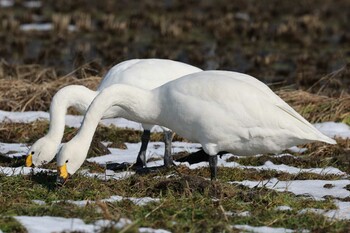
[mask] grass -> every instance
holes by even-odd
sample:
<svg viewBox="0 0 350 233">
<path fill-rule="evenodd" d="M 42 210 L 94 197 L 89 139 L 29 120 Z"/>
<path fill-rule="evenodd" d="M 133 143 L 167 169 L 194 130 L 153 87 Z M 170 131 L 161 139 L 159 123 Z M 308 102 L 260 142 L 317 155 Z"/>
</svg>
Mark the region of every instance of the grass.
<svg viewBox="0 0 350 233">
<path fill-rule="evenodd" d="M 334 221 L 313 213 L 300 214 L 299 211 L 306 208 L 335 209 L 332 200 L 317 201 L 298 197 L 290 193 L 277 192 L 263 188 L 256 188 L 250 189 L 240 185 L 231 185 L 221 180 L 227 174 L 220 171 L 221 176 L 220 181 L 211 182 L 195 175 L 182 175 L 169 179 L 154 174 L 143 176 L 134 176 L 124 180 L 117 180 L 103 181 L 78 175 L 61 188 L 56 187 L 54 182 L 55 178 L 54 174 L 46 174 L 40 173 L 35 175 L 6 177 L 0 176 L 1 187 L 0 204 L 0 211 L 2 215 L 0 219 L 0 228 L 10 232 L 23 232 L 23 230 L 11 216 L 21 215 L 38 216 L 45 215 L 67 217 L 80 217 L 88 224 L 102 218 L 104 219 L 117 220 L 121 217 L 129 218 L 134 222 L 130 231 L 135 231 L 137 227 L 143 226 L 168 229 L 174 232 L 201 232 L 222 231 L 231 232 L 231 225 L 238 224 L 263 225 L 296 229 L 304 229 L 341 231 L 350 227 L 349 223 L 345 221 Z M 87 200 L 96 201 L 113 195 L 122 195 L 128 197 L 137 197 L 148 196 L 160 198 L 160 202 L 154 202 L 141 207 L 127 200 L 113 203 L 94 202 L 82 207 L 64 201 L 67 200 Z M 276 207 L 281 205 L 289 205 L 293 210 L 285 211 L 277 211 Z M 36 204 L 31 200 L 43 200 L 45 204 Z M 247 216 L 242 216 L 238 214 L 247 211 L 251 214 Z M 113 232 L 112 229 L 104 229 L 108 232 Z"/>
</svg>

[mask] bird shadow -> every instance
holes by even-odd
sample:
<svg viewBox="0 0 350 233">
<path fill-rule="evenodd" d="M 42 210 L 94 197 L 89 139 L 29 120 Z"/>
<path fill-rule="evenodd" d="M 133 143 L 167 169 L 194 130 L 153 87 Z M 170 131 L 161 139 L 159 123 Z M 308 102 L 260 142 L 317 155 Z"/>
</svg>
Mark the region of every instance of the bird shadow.
<svg viewBox="0 0 350 233">
<path fill-rule="evenodd" d="M 34 182 L 42 186 L 48 190 L 49 191 L 54 191 L 58 189 L 56 188 L 59 188 L 56 181 L 57 177 L 57 174 L 53 172 L 42 171 L 42 172 L 31 173 L 30 175 L 30 179 Z"/>
</svg>

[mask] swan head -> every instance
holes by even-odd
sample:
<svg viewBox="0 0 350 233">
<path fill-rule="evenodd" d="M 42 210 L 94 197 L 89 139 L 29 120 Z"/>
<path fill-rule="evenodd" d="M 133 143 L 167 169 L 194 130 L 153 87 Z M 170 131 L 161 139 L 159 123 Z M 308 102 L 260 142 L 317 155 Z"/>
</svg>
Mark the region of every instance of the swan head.
<svg viewBox="0 0 350 233">
<path fill-rule="evenodd" d="M 80 168 L 84 161 L 86 157 L 88 151 L 83 149 L 83 148 L 79 143 L 75 143 L 73 139 L 71 141 L 62 146 L 58 154 L 57 159 L 57 171 L 58 169 L 57 183 L 62 185 L 66 182 L 68 178 L 72 175 Z"/>
<path fill-rule="evenodd" d="M 45 137 L 43 137 L 34 143 L 29 150 L 27 154 L 26 161 L 26 166 L 29 167 L 33 166 L 38 167 L 50 162 L 55 156 L 56 154 L 58 145 L 57 145 L 51 140 Z"/>
</svg>

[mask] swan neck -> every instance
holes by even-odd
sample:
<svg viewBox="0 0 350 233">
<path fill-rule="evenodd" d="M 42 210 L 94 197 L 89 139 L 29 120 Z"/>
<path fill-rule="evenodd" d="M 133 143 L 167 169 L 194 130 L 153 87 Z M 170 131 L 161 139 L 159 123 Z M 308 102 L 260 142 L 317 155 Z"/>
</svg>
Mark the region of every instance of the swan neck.
<svg viewBox="0 0 350 233">
<path fill-rule="evenodd" d="M 159 115 L 159 108 L 154 94 L 150 91 L 131 86 L 120 84 L 115 84 L 105 89 L 97 96 L 89 107 L 81 127 L 75 138 L 76 140 L 85 145 L 90 145 L 95 131 L 104 113 L 113 106 L 119 106 L 122 110 L 118 113 L 118 117 L 122 117 L 142 123 L 155 124 Z"/>
<path fill-rule="evenodd" d="M 58 91 L 53 98 L 50 107 L 50 118 L 49 129 L 47 135 L 50 139 L 58 143 L 60 143 L 62 139 L 64 134 L 65 124 L 65 116 L 69 107 L 74 107 L 81 112 L 85 112 L 95 96 L 97 95 L 97 93 L 85 87 L 76 85 L 72 85 L 63 88 Z"/>
</svg>

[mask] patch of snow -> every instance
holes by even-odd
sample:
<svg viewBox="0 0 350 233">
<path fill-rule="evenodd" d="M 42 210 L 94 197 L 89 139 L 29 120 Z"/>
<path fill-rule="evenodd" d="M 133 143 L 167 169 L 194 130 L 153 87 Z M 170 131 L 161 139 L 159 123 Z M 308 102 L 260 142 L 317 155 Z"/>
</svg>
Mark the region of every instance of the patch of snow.
<svg viewBox="0 0 350 233">
<path fill-rule="evenodd" d="M 307 151 L 309 149 L 305 148 L 300 148 L 296 146 L 295 146 L 288 148 L 288 150 L 294 153 L 303 153 Z"/>
<path fill-rule="evenodd" d="M 45 201 L 39 200 L 32 200 L 33 203 L 40 205 L 44 205 L 47 203 Z"/>
<path fill-rule="evenodd" d="M 246 231 L 250 232 L 259 233 L 290 233 L 295 232 L 294 230 L 283 228 L 276 228 L 264 226 L 257 227 L 246 225 L 233 225 L 233 227 L 237 229 Z"/>
<path fill-rule="evenodd" d="M 27 229 L 28 233 L 37 233 L 58 232 L 69 231 L 94 232 L 94 225 L 90 224 L 85 224 L 83 220 L 76 218 L 69 218 L 55 217 L 45 216 L 39 217 L 21 216 L 13 217 L 18 221 Z"/>
<path fill-rule="evenodd" d="M 308 173 L 312 173 L 324 175 L 327 174 L 342 175 L 346 175 L 346 173 L 341 171 L 338 169 L 333 167 L 317 168 L 299 168 L 282 164 L 276 165 L 270 161 L 266 161 L 264 165 L 260 166 L 244 166 L 244 168 L 250 168 L 258 170 L 274 170 L 282 172 L 291 173 L 289 174 Z"/>
<path fill-rule="evenodd" d="M 233 155 L 229 154 L 225 154 L 227 155 L 223 155 L 221 159 L 218 159 L 218 167 L 232 167 L 245 169 L 266 170 L 272 170 L 289 173 L 291 174 L 306 173 L 314 173 L 323 175 L 326 174 L 342 175 L 346 175 L 347 174 L 343 172 L 338 169 L 333 167 L 317 168 L 299 168 L 282 164 L 278 165 L 276 165 L 270 161 L 266 161 L 264 165 L 260 166 L 243 166 L 236 162 L 227 162 L 226 160 L 230 158 Z M 173 162 L 177 165 L 182 164 L 187 166 L 191 169 L 195 169 L 205 167 L 209 167 L 208 162 L 202 162 L 190 165 L 190 164 L 186 162 L 185 163 Z"/>
<path fill-rule="evenodd" d="M 124 197 L 116 195 L 106 199 L 102 199 L 99 201 L 106 202 L 113 202 L 125 200 L 129 200 L 131 201 L 136 205 L 143 206 L 148 204 L 152 202 L 158 202 L 161 200 L 158 198 L 144 197 L 140 198 L 130 197 Z"/>
<path fill-rule="evenodd" d="M 234 213 L 231 211 L 226 211 L 223 213 L 227 216 L 234 216 Z"/>
<path fill-rule="evenodd" d="M 49 120 L 49 114 L 46 112 L 38 111 L 18 112 L 12 112 L 4 111 L 0 110 L 0 122 L 4 122 L 4 123 L 8 122 L 19 123 L 28 123 L 33 122 L 37 120 Z"/>
<path fill-rule="evenodd" d="M 138 198 L 130 197 L 131 198 L 126 198 L 131 201 L 136 205 L 143 206 L 149 204 L 147 203 L 155 202 L 159 202 L 160 200 L 159 198 L 155 198 L 147 197 Z"/>
<path fill-rule="evenodd" d="M 238 12 L 235 14 L 235 18 L 238 19 L 246 21 L 250 21 L 250 15 L 248 13 L 244 12 Z"/>
<path fill-rule="evenodd" d="M 310 208 L 304 209 L 299 212 L 299 213 L 304 214 L 302 213 L 312 212 L 317 214 L 321 214 L 329 218 L 333 219 L 346 220 L 350 220 L 350 202 L 344 202 L 336 200 L 335 199 L 335 203 L 337 207 L 338 208 L 333 210 L 329 210 Z"/>
<path fill-rule="evenodd" d="M 248 211 L 244 211 L 236 214 L 237 216 L 246 217 L 251 216 L 251 213 Z"/>
<path fill-rule="evenodd" d="M 296 158 L 298 157 L 288 153 L 282 153 L 280 154 L 271 155 L 271 157 L 278 158 L 288 156 L 288 157 L 292 157 Z"/>
<path fill-rule="evenodd" d="M 23 2 L 23 6 L 27 8 L 38 8 L 42 7 L 42 2 L 40 1 L 25 1 L 27 2 Z"/>
<path fill-rule="evenodd" d="M 20 30 L 25 31 L 49 31 L 53 29 L 53 24 L 51 23 L 30 23 L 28 24 L 24 24 L 20 25 Z"/>
<path fill-rule="evenodd" d="M 350 127 L 346 124 L 342 123 L 330 122 L 325 122 L 321 123 L 317 123 L 313 125 L 321 132 L 329 137 L 340 137 L 344 139 L 349 138 L 350 138 Z"/>
<path fill-rule="evenodd" d="M 48 31 L 53 30 L 53 26 L 54 27 L 52 23 L 30 23 L 28 24 L 24 24 L 20 25 L 20 30 L 25 31 Z M 68 25 L 68 31 L 76 31 L 76 29 L 75 25 Z"/>
<path fill-rule="evenodd" d="M 27 175 L 31 173 L 35 173 L 34 174 L 41 172 L 57 172 L 56 170 L 52 170 L 39 168 L 21 167 L 1 167 L 0 165 L 0 174 L 3 174 L 7 176 L 22 175 Z"/>
<path fill-rule="evenodd" d="M 20 157 L 24 155 L 28 152 L 29 147 L 25 144 L 17 143 L 0 143 L 0 153 L 2 154 L 6 154 L 11 151 L 17 153 L 12 153 L 7 155 L 7 156 L 12 158 L 15 157 Z"/>
<path fill-rule="evenodd" d="M 263 181 L 247 181 L 249 180 L 238 182 L 234 181 L 229 183 L 237 184 L 241 184 L 250 187 L 250 188 L 255 187 L 264 187 L 278 191 L 282 192 L 287 191 L 291 192 L 297 195 L 307 195 L 317 200 L 324 200 L 324 196 L 331 196 L 340 198 L 344 198 L 350 196 L 350 192 L 343 187 L 350 184 L 350 180 L 302 180 L 284 181 L 280 181 L 275 178 L 269 180 Z M 334 186 L 331 188 L 325 188 L 324 185 L 326 184 L 331 184 Z"/>
<path fill-rule="evenodd" d="M 281 205 L 283 206 L 279 206 L 274 209 L 281 211 L 286 211 L 291 210 L 293 209 L 289 206 Z"/>
<path fill-rule="evenodd" d="M 128 149 L 124 149 L 108 148 L 113 153 L 105 156 L 94 157 L 87 159 L 90 162 L 94 162 L 100 164 L 105 164 L 113 162 L 114 163 L 121 163 L 125 162 L 130 163 L 135 163 L 139 150 L 141 143 L 125 143 Z M 158 158 L 162 159 L 158 161 L 153 161 L 146 164 L 150 167 L 153 166 L 162 165 L 163 161 L 162 160 L 165 148 L 164 147 L 164 143 L 160 142 L 149 142 L 146 157 L 147 159 L 154 158 Z M 173 141 L 172 145 L 172 153 L 177 153 L 181 152 L 186 151 L 190 153 L 197 151 L 202 147 L 199 143 L 174 142 Z"/>
<path fill-rule="evenodd" d="M 99 202 L 119 202 L 124 200 L 128 200 L 134 203 L 135 205 L 142 206 L 146 205 L 152 202 L 159 202 L 160 200 L 159 198 L 143 197 L 139 198 L 131 197 L 125 197 L 117 195 L 113 195 L 113 196 L 104 199 L 100 199 Z M 66 200 L 63 202 L 67 202 L 76 205 L 80 207 L 84 207 L 88 204 L 91 203 L 95 203 L 95 201 L 89 200 L 80 200 L 76 201 L 72 200 Z M 36 203 L 45 204 L 45 202 L 40 200 L 35 200 Z M 54 201 L 54 203 L 59 203 L 64 201 Z"/>
<path fill-rule="evenodd" d="M 151 228 L 141 227 L 140 229 L 139 227 L 139 232 L 142 233 L 170 233 L 172 232 L 162 229 L 155 229 Z"/>
<path fill-rule="evenodd" d="M 65 218 L 61 217 L 41 216 L 42 217 L 35 216 L 15 216 L 14 218 L 18 221 L 27 229 L 28 233 L 37 233 L 60 232 L 64 232 L 62 231 L 69 232 L 76 231 L 90 233 L 97 232 L 103 228 L 103 227 L 112 226 L 118 229 L 121 229 L 127 225 L 133 223 L 129 219 L 121 218 L 118 222 L 114 222 L 109 220 L 99 220 L 91 224 L 86 224 L 83 220 L 76 218 Z"/>
<path fill-rule="evenodd" d="M 112 226 L 117 229 L 121 229 L 132 223 L 132 221 L 126 218 L 122 218 L 117 222 L 112 221 L 108 220 L 98 220 L 91 224 L 87 224 L 82 220 L 78 218 L 65 218 L 61 217 L 41 216 L 15 216 L 14 218 L 22 224 L 26 229 L 28 233 L 39 233 L 62 232 L 72 232 L 72 231 L 88 233 L 93 233 L 101 231 L 103 228 Z M 138 232 L 149 233 L 168 233 L 171 232 L 166 230 L 160 229 L 155 229 L 151 228 L 141 227 Z"/>
<path fill-rule="evenodd" d="M 12 0 L 0 0 L 0 7 L 4 7 L 4 8 L 8 7 L 12 7 L 14 5 L 14 1 Z"/>
<path fill-rule="evenodd" d="M 129 171 L 115 172 L 111 170 L 106 170 L 105 173 L 91 173 L 86 170 L 82 170 L 78 172 L 87 177 L 96 178 L 102 180 L 108 180 L 112 179 L 117 180 L 121 180 L 126 179 L 130 177 L 136 173 L 132 171 Z"/>
<path fill-rule="evenodd" d="M 158 202 L 161 200 L 158 198 L 145 197 L 139 198 L 131 197 L 113 196 L 109 197 L 111 198 L 106 199 L 102 199 L 101 201 L 108 202 L 112 202 L 125 200 L 129 200 L 133 202 L 136 205 L 142 206 L 146 205 L 151 202 Z"/>
</svg>

